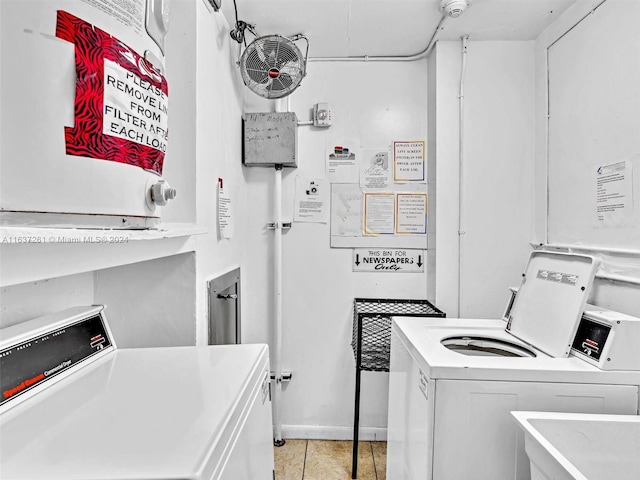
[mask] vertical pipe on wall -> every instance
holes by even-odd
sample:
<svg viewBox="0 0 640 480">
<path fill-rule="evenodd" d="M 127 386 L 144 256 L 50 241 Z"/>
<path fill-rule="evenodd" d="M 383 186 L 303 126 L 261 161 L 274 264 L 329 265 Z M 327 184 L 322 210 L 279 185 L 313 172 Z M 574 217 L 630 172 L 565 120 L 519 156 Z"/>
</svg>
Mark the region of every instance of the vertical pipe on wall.
<svg viewBox="0 0 640 480">
<path fill-rule="evenodd" d="M 546 158 L 545 167 L 545 180 L 546 194 L 544 199 L 545 205 L 544 230 L 544 243 L 549 244 L 549 230 L 548 226 L 549 220 L 549 163 L 550 121 L 550 97 L 549 93 L 550 89 L 549 66 L 549 47 L 544 49 L 546 77 L 545 94 L 546 105 L 545 120 L 545 146 L 544 144 Z"/>
<path fill-rule="evenodd" d="M 464 211 L 463 205 L 464 195 L 464 80 L 466 68 L 467 48 L 467 43 L 469 35 L 461 36 L 462 44 L 462 60 L 459 91 L 459 186 L 459 194 L 458 237 L 458 247 L 459 251 L 458 268 L 458 316 L 462 318 L 463 300 L 463 288 L 462 283 L 464 260 L 464 224 L 464 219 L 463 215 Z"/>
<path fill-rule="evenodd" d="M 274 223 L 275 227 L 274 232 L 274 340 L 274 350 L 273 355 L 274 359 L 275 381 L 273 398 L 274 418 L 274 445 L 280 446 L 285 443 L 282 437 L 282 425 L 280 413 L 280 402 L 282 391 L 281 339 L 282 335 L 282 169 L 282 165 L 275 165 L 274 196 Z"/>
<path fill-rule="evenodd" d="M 274 434 L 274 446 L 282 446 L 286 443 L 282 436 L 281 404 L 282 388 L 282 270 L 282 233 L 283 229 L 282 214 L 282 164 L 275 164 L 274 187 L 274 302 L 274 349 L 272 353 L 274 369 L 273 410 Z M 274 103 L 276 112 L 291 112 L 291 98 L 287 96 Z"/>
</svg>

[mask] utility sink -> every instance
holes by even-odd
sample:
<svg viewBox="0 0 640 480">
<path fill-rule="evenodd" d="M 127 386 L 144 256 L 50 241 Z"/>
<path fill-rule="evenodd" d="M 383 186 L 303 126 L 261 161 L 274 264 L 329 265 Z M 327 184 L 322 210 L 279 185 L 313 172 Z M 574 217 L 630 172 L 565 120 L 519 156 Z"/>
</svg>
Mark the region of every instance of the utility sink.
<svg viewBox="0 0 640 480">
<path fill-rule="evenodd" d="M 525 433 L 525 450 L 530 460 L 532 480 L 640 480 L 640 416 L 633 415 L 583 414 L 515 411 L 512 414 Z"/>
</svg>

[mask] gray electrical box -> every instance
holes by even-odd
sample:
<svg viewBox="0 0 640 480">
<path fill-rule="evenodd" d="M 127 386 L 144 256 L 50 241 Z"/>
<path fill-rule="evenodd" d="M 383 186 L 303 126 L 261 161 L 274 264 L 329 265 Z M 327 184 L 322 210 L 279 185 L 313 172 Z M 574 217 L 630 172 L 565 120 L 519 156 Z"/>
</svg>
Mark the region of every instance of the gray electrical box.
<svg viewBox="0 0 640 480">
<path fill-rule="evenodd" d="M 243 163 L 247 166 L 272 167 L 278 164 L 288 167 L 297 167 L 297 116 L 292 112 L 284 113 L 247 113 L 243 122 Z"/>
</svg>

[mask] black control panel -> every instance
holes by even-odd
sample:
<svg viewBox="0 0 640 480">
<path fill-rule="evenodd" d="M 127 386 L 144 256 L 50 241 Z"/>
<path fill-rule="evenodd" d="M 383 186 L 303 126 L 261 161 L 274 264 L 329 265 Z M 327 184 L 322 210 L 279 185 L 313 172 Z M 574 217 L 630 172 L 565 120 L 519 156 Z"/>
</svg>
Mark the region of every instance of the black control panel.
<svg viewBox="0 0 640 480">
<path fill-rule="evenodd" d="M 588 357 L 599 360 L 611 330 L 611 326 L 594 321 L 583 315 L 576 334 L 572 347 L 574 351 Z"/>
<path fill-rule="evenodd" d="M 0 405 L 19 396 L 112 345 L 101 315 L 98 314 L 64 327 L 33 338 L 0 351 Z"/>
</svg>

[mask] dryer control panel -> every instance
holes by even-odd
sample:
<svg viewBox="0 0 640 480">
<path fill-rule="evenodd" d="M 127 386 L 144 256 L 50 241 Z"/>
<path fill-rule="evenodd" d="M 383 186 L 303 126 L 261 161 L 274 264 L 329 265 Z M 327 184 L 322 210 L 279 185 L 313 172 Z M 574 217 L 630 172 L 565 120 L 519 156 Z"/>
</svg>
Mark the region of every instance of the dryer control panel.
<svg viewBox="0 0 640 480">
<path fill-rule="evenodd" d="M 7 409 L 88 363 L 113 350 L 115 346 L 103 315 L 103 305 L 90 307 L 76 307 L 10 327 L 3 329 L 0 333 L 0 411 Z"/>
<path fill-rule="evenodd" d="M 604 370 L 640 370 L 640 318 L 609 310 L 593 306 L 594 310 L 586 310 L 583 314 L 574 340 L 572 345 L 571 354 L 580 358 Z"/>
</svg>

